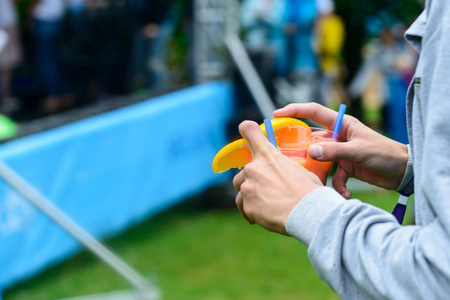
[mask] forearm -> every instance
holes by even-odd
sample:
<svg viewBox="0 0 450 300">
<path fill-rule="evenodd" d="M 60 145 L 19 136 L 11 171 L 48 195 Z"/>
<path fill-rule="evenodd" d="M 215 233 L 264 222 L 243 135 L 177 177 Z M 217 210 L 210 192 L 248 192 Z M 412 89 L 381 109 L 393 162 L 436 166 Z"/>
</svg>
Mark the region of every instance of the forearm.
<svg viewBox="0 0 450 300">
<path fill-rule="evenodd" d="M 288 233 L 309 246 L 308 254 L 313 265 L 321 278 L 326 282 L 344 299 L 363 299 L 367 298 L 382 299 L 406 299 L 427 298 L 430 294 L 432 298 L 443 298 L 450 293 L 450 267 L 445 256 L 450 246 L 449 238 L 437 221 L 425 227 L 413 226 L 401 227 L 391 214 L 357 200 L 346 201 L 337 193 L 328 188 L 320 188 L 307 195 L 290 214 L 286 228 Z"/>
</svg>

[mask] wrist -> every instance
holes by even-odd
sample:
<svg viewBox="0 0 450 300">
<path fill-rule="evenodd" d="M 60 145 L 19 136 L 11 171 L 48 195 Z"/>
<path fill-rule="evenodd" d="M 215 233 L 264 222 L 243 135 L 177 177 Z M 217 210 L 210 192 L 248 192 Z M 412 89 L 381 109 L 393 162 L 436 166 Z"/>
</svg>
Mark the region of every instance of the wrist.
<svg viewBox="0 0 450 300">
<path fill-rule="evenodd" d="M 278 224 L 280 224 L 282 228 L 282 232 L 279 232 L 285 235 L 290 236 L 290 235 L 287 231 L 287 226 L 289 217 L 299 204 L 300 203 L 306 199 L 313 197 L 310 195 L 316 195 L 316 192 L 325 187 L 323 184 L 320 184 L 314 183 L 306 187 L 304 187 L 300 190 L 299 191 L 297 195 L 299 196 L 296 201 L 294 201 L 286 203 L 282 210 L 283 211 L 282 222 Z M 330 188 L 326 188 L 331 190 L 335 191 L 334 190 Z M 318 177 L 316 181 L 319 181 Z M 300 201 L 297 200 L 300 199 Z"/>
<path fill-rule="evenodd" d="M 397 177 L 396 181 L 397 183 L 395 186 L 398 188 L 402 183 L 408 166 L 409 156 L 409 146 L 407 145 L 402 144 L 402 149 L 399 153 L 398 159 L 399 163 L 397 165 Z"/>
<path fill-rule="evenodd" d="M 299 240 L 308 246 L 311 242 L 320 223 L 334 210 L 340 205 L 341 205 L 347 201 L 334 190 L 328 187 L 321 187 L 312 191 L 303 198 L 294 208 L 289 215 L 286 224 L 286 232 L 291 236 Z"/>
</svg>

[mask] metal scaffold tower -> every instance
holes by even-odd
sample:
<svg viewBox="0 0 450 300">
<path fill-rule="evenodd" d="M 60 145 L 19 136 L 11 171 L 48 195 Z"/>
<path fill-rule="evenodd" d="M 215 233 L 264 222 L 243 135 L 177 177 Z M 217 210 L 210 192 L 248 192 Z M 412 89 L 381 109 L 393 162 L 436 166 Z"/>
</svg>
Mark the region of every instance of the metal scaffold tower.
<svg viewBox="0 0 450 300">
<path fill-rule="evenodd" d="M 195 83 L 200 83 L 206 81 L 226 77 L 230 69 L 232 62 L 236 65 L 254 98 L 261 113 L 265 118 L 270 118 L 275 107 L 250 59 L 246 50 L 239 37 L 239 1 L 235 0 L 194 0 L 194 7 L 193 44 L 192 52 L 193 56 L 193 75 Z M 230 54 L 232 61 L 228 58 L 227 51 Z"/>
<path fill-rule="evenodd" d="M 200 83 L 210 80 L 224 77 L 229 69 L 230 62 L 226 54 L 226 49 L 223 40 L 227 32 L 232 32 L 237 33 L 238 29 L 238 22 L 237 17 L 239 6 L 236 0 L 194 0 L 194 16 L 192 50 L 193 58 L 194 79 L 196 83 Z"/>
</svg>

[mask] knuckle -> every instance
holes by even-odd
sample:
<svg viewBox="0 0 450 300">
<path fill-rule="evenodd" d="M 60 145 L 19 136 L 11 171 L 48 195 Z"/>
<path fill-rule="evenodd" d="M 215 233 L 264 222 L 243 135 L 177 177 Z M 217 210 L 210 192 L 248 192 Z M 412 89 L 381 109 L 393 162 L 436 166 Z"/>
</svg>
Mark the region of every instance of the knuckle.
<svg viewBox="0 0 450 300">
<path fill-rule="evenodd" d="M 341 158 L 343 153 L 342 153 L 343 151 L 342 150 L 337 143 L 329 143 L 332 144 L 328 147 L 330 147 L 330 155 L 332 159 L 336 160 Z"/>
<path fill-rule="evenodd" d="M 244 166 L 244 171 L 243 169 L 246 178 L 250 177 L 254 177 L 257 176 L 258 172 L 258 163 L 256 162 L 251 162 Z"/>
<path fill-rule="evenodd" d="M 281 152 L 279 156 L 277 155 L 271 155 L 266 158 L 266 162 L 269 166 L 273 167 L 277 165 L 279 163 L 279 159 L 284 157 L 282 155 Z"/>
<path fill-rule="evenodd" d="M 281 155 L 280 151 L 271 145 L 267 145 L 267 147 L 263 147 L 259 153 L 262 158 L 267 161 L 273 161 L 276 159 L 277 155 Z"/>
<path fill-rule="evenodd" d="M 260 154 L 263 159 L 264 157 L 264 160 L 269 161 L 274 159 L 274 157 L 273 153 L 270 148 L 264 147 L 265 148 L 261 149 Z"/>
<path fill-rule="evenodd" d="M 262 148 L 258 154 L 258 156 L 250 163 L 245 166 L 244 169 L 246 176 L 258 176 L 264 169 L 264 165 L 275 165 L 279 158 L 283 156 L 277 149 L 271 146 L 270 147 L 266 147 Z"/>
<path fill-rule="evenodd" d="M 348 122 L 349 124 L 353 126 L 357 125 L 361 123 L 360 120 L 353 116 L 349 115 L 345 115 L 344 117 L 344 121 Z"/>
<path fill-rule="evenodd" d="M 363 129 L 367 126 L 362 123 L 359 119 L 353 116 L 347 115 L 345 115 L 344 118 L 343 122 L 345 122 L 347 127 L 358 131 Z"/>
<path fill-rule="evenodd" d="M 317 110 L 322 107 L 321 105 L 315 102 L 311 102 L 310 104 L 313 109 L 316 110 Z"/>
<path fill-rule="evenodd" d="M 239 174 L 237 175 L 233 178 L 233 186 L 234 186 L 237 191 L 240 184 L 239 181 L 240 183 L 239 177 L 238 179 Z"/>
<path fill-rule="evenodd" d="M 255 169 L 254 167 L 254 163 L 252 162 L 253 163 L 249 163 L 244 166 L 243 171 L 246 176 L 250 176 L 254 173 Z"/>
<path fill-rule="evenodd" d="M 314 102 L 312 103 L 310 103 L 312 114 L 312 118 L 315 119 L 320 119 L 322 115 L 323 111 L 322 110 L 323 107 L 319 104 Z"/>
<path fill-rule="evenodd" d="M 339 155 L 339 151 L 337 143 L 323 143 L 319 145 L 322 147 L 323 151 L 321 158 L 321 160 L 326 160 L 324 161 L 331 160 L 338 160 L 340 159 Z"/>
<path fill-rule="evenodd" d="M 254 189 L 252 185 L 247 182 L 244 182 L 241 186 L 240 190 L 243 195 L 251 195 Z"/>
<path fill-rule="evenodd" d="M 235 203 L 238 208 L 240 207 L 241 199 L 241 197 L 239 193 L 235 198 Z"/>
<path fill-rule="evenodd" d="M 299 106 L 298 104 L 291 103 L 287 105 L 286 108 L 287 109 L 291 111 L 292 111 L 296 112 L 294 111 L 298 110 Z"/>
</svg>

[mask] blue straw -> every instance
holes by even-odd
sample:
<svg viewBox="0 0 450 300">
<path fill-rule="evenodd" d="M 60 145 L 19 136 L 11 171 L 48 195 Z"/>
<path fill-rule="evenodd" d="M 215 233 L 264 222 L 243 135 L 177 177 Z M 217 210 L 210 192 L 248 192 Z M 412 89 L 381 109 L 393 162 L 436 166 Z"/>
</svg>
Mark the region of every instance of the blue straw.
<svg viewBox="0 0 450 300">
<path fill-rule="evenodd" d="M 264 120 L 264 122 L 265 126 L 267 135 L 269 142 L 277 148 L 277 145 L 273 129 L 270 118 L 268 118 Z"/>
<path fill-rule="evenodd" d="M 346 107 L 346 105 L 344 104 L 340 104 L 337 119 L 336 119 L 333 131 L 332 137 L 337 141 L 339 132 L 341 127 L 343 118 L 345 113 Z"/>
</svg>

